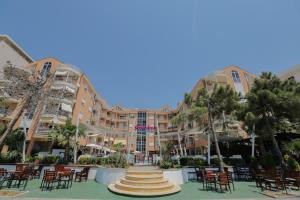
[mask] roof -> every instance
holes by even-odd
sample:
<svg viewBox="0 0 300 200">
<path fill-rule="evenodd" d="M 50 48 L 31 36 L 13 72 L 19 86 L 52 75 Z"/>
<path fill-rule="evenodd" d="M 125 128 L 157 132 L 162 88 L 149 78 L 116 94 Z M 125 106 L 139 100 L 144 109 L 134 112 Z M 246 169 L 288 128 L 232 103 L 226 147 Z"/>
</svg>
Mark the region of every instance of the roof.
<svg viewBox="0 0 300 200">
<path fill-rule="evenodd" d="M 20 55 L 23 57 L 24 57 L 25 60 L 29 62 L 30 63 L 35 61 L 25 52 L 25 51 L 7 35 L 1 35 L 0 33 L 0 41 L 4 41 L 10 46 Z"/>
<path fill-rule="evenodd" d="M 300 64 L 299 64 L 297 65 L 296 65 L 285 70 L 279 74 L 279 77 L 284 78 L 288 78 L 288 76 L 293 76 L 294 74 L 295 73 L 300 71 Z"/>
</svg>

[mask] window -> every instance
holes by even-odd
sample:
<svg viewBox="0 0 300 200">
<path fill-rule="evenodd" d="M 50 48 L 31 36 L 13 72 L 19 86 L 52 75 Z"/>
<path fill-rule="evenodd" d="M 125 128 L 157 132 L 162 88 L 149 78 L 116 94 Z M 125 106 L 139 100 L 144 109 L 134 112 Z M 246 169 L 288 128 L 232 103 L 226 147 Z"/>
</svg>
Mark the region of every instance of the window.
<svg viewBox="0 0 300 200">
<path fill-rule="evenodd" d="M 239 83 L 241 82 L 239 75 L 240 74 L 236 71 L 234 69 L 231 73 L 232 75 L 232 79 L 233 77 L 234 82 Z"/>
<path fill-rule="evenodd" d="M 42 78 L 46 78 L 46 77 L 48 74 L 51 68 L 52 64 L 51 62 L 46 62 L 43 67 L 41 74 Z"/>
<path fill-rule="evenodd" d="M 85 84 L 84 87 L 84 91 L 86 91 L 87 93 L 88 89 L 88 85 Z"/>
</svg>

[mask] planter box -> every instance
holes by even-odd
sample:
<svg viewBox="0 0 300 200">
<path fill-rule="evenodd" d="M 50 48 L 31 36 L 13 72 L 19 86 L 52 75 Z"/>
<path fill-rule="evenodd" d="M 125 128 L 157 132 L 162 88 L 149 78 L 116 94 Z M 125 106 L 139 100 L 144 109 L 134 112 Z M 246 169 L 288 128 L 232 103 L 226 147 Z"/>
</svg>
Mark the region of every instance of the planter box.
<svg viewBox="0 0 300 200">
<path fill-rule="evenodd" d="M 106 184 L 110 184 L 120 180 L 120 179 L 125 177 L 125 173 L 126 169 L 118 168 L 98 168 L 95 177 L 95 179 L 97 183 Z"/>
</svg>

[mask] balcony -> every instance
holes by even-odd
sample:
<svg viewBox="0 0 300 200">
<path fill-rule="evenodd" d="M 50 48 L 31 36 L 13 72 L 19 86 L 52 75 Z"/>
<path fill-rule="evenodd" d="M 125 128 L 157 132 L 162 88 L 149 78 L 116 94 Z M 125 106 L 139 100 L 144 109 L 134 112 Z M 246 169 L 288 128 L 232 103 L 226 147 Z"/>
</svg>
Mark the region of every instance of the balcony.
<svg viewBox="0 0 300 200">
<path fill-rule="evenodd" d="M 59 89 L 63 89 L 73 94 L 75 94 L 77 90 L 77 86 L 75 85 L 70 81 L 66 81 L 58 79 L 55 79 L 53 83 L 53 86 L 50 88 L 54 90 L 54 89 L 59 90 Z"/>
<path fill-rule="evenodd" d="M 56 117 L 60 120 L 64 121 L 71 117 L 71 114 L 64 111 L 60 111 L 54 112 L 56 111 L 52 112 L 54 111 L 45 111 L 42 115 L 42 117 L 49 118 L 54 118 Z"/>
<path fill-rule="evenodd" d="M 47 127 L 39 127 L 36 132 L 36 135 L 47 136 L 53 131 L 53 130 Z"/>
<path fill-rule="evenodd" d="M 1 117 L 10 116 L 12 114 L 13 110 L 11 109 L 4 108 L 0 108 L 0 115 Z"/>
</svg>

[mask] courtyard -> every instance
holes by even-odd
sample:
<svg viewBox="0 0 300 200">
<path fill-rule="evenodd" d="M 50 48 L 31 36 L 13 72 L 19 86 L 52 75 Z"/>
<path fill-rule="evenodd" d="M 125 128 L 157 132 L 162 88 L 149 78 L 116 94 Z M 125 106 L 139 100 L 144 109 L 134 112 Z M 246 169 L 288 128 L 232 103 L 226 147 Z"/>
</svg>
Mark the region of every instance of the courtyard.
<svg viewBox="0 0 300 200">
<path fill-rule="evenodd" d="M 79 182 L 74 182 L 72 187 L 68 189 L 63 189 L 48 191 L 41 191 L 39 187 L 41 182 L 40 180 L 34 180 L 29 182 L 26 188 L 26 192 L 22 195 L 18 196 L 19 199 L 26 198 L 38 198 L 42 199 L 47 198 L 62 199 L 60 198 L 71 199 L 88 199 L 111 200 L 120 200 L 139 199 L 143 199 L 139 197 L 124 196 L 115 194 L 111 192 L 107 189 L 107 185 L 99 184 L 92 180 L 85 182 L 77 183 Z M 254 182 L 237 182 L 235 191 L 223 193 L 219 193 L 210 191 L 206 191 L 202 189 L 202 183 L 196 182 L 190 182 L 180 186 L 182 187 L 182 191 L 176 194 L 161 197 L 145 198 L 144 199 L 150 200 L 154 199 L 159 200 L 169 200 L 174 199 L 179 200 L 214 199 L 269 199 L 271 198 L 261 193 L 260 189 L 256 187 Z"/>
</svg>

